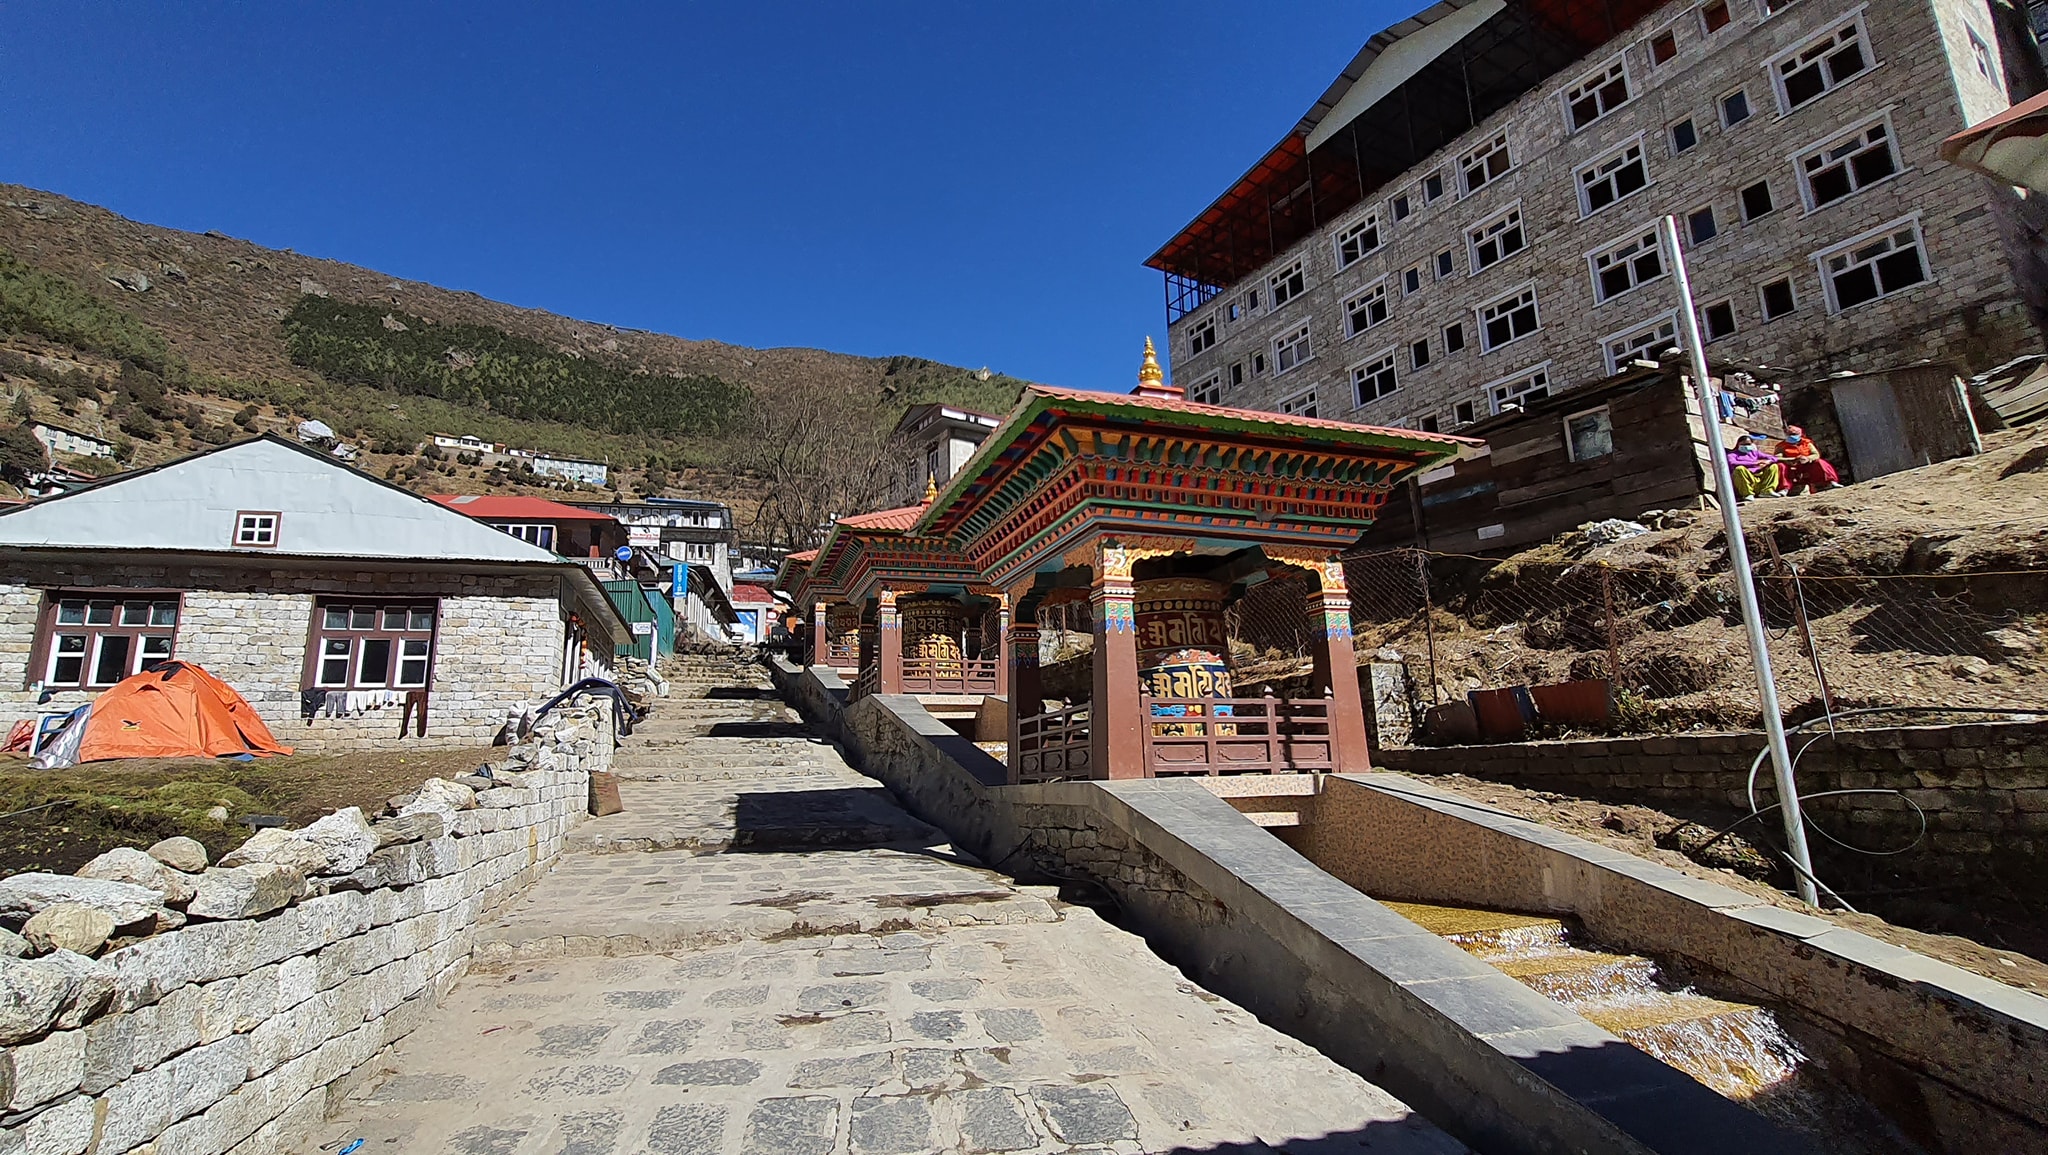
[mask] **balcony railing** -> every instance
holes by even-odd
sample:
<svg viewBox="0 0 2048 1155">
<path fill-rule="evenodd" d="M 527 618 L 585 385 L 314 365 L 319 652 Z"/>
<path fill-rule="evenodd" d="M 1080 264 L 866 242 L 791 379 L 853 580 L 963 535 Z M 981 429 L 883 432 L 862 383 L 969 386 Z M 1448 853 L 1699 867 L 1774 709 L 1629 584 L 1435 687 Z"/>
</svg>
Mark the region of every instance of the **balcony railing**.
<svg viewBox="0 0 2048 1155">
<path fill-rule="evenodd" d="M 849 691 L 849 702 L 857 701 L 877 691 L 878 683 L 878 668 L 872 665 L 860 670 Z"/>
<path fill-rule="evenodd" d="M 1021 783 L 1090 778 L 1089 704 L 1084 704 L 1052 712 L 1019 718 L 1016 725 L 1016 740 L 1009 752 L 1012 781 Z"/>
<path fill-rule="evenodd" d="M 1229 698 L 1158 698 L 1141 696 L 1144 760 L 1148 776 L 1329 772 L 1335 765 L 1329 699 Z"/>
<path fill-rule="evenodd" d="M 902 662 L 902 692 L 936 694 L 994 694 L 997 690 L 998 660 L 993 658 L 925 658 L 903 657 Z"/>
<path fill-rule="evenodd" d="M 835 668 L 845 669 L 858 668 L 860 657 L 860 640 L 857 636 L 831 637 L 827 643 L 826 664 Z"/>
</svg>

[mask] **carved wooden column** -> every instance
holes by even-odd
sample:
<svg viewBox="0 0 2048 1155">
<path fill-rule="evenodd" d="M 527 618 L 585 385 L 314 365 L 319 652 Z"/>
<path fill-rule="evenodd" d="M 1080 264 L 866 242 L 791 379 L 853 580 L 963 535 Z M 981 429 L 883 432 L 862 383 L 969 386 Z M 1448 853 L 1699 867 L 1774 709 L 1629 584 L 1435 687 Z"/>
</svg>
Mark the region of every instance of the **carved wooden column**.
<svg viewBox="0 0 2048 1155">
<path fill-rule="evenodd" d="M 830 665 L 830 652 L 828 626 L 829 604 L 821 600 L 814 604 L 813 615 L 813 635 L 810 665 L 821 667 Z"/>
<path fill-rule="evenodd" d="M 1011 682 L 1010 674 L 1013 646 L 1010 603 L 1006 594 L 997 594 L 997 630 L 998 648 L 995 678 L 995 696 L 1006 696 Z M 983 658 L 987 656 L 987 646 L 984 638 L 982 653 Z M 1033 665 L 1035 670 L 1035 652 Z"/>
<path fill-rule="evenodd" d="M 885 587 L 878 592 L 877 629 L 879 667 L 877 685 L 878 693 L 893 694 L 902 693 L 902 630 L 894 590 Z"/>
<path fill-rule="evenodd" d="M 1013 622 L 1009 611 L 1005 609 L 1004 618 L 1008 623 L 1002 638 L 1002 662 L 1009 705 L 1008 760 L 1011 782 L 1017 782 L 1022 748 L 1021 725 L 1025 720 L 1039 716 L 1044 708 L 1039 665 L 1039 626 L 1035 619 L 1037 607 L 1019 602 Z"/>
<path fill-rule="evenodd" d="M 1090 765 L 1095 778 L 1137 778 L 1149 776 L 1144 758 L 1135 623 L 1132 555 L 1120 546 L 1104 542 L 1098 545 L 1090 597 L 1094 612 L 1093 691 L 1090 712 Z"/>
<path fill-rule="evenodd" d="M 1313 643 L 1313 684 L 1327 695 L 1334 772 L 1361 773 L 1370 771 L 1369 751 L 1350 616 L 1350 602 L 1342 561 L 1332 556 L 1315 565 L 1317 588 L 1306 598 L 1313 638 L 1318 633 L 1322 641 Z"/>
</svg>

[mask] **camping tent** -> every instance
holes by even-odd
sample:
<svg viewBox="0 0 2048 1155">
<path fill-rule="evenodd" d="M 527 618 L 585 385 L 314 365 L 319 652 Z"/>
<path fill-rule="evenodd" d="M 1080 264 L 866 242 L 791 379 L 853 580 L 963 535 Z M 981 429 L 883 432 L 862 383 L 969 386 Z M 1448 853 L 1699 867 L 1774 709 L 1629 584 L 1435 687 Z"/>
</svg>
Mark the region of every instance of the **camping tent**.
<svg viewBox="0 0 2048 1155">
<path fill-rule="evenodd" d="M 291 748 L 280 745 L 252 706 L 234 689 L 195 664 L 172 661 L 122 680 L 79 711 L 33 762 L 38 769 L 58 768 L 78 763 L 122 758 L 256 756 L 291 753 Z"/>
</svg>

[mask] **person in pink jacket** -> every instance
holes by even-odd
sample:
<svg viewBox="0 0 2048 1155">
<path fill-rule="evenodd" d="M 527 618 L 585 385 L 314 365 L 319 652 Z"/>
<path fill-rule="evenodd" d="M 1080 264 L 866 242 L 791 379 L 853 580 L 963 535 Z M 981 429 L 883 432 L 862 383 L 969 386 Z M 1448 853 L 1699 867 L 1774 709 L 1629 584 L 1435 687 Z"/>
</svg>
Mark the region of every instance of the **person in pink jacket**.
<svg viewBox="0 0 2048 1155">
<path fill-rule="evenodd" d="M 1727 458 L 1735 491 L 1739 501 L 1748 502 L 1760 495 L 1775 494 L 1780 487 L 1781 471 L 1778 458 L 1758 450 L 1753 438 L 1745 435 L 1738 438 L 1734 447 L 1727 451 Z"/>
</svg>

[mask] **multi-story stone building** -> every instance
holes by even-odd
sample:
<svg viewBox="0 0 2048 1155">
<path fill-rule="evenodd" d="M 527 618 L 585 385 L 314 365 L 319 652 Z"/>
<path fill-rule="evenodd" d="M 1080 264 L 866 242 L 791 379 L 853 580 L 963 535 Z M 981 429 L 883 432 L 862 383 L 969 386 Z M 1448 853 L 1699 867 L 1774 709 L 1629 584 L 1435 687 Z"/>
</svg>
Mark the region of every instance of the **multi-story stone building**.
<svg viewBox="0 0 2048 1155">
<path fill-rule="evenodd" d="M 1377 35 L 1286 138 L 1147 263 L 1166 272 L 1174 377 L 1197 400 L 1448 432 L 1514 402 L 1613 374 L 1618 365 L 1678 344 L 1676 291 L 1655 232 L 1661 215 L 1678 217 L 1711 361 L 1791 383 L 1940 359 L 1974 371 L 2040 346 L 2033 270 L 2041 265 L 2031 202 L 1936 157 L 1941 139 L 2039 87 L 2040 63 L 2020 17 L 1988 0 L 1605 0 L 1447 0 Z"/>
<path fill-rule="evenodd" d="M 928 485 L 943 486 L 970 458 L 1000 421 L 999 417 L 938 403 L 913 404 L 900 419 L 893 435 L 899 446 L 900 467 L 890 476 L 889 502 L 893 506 L 907 506 L 923 499 Z"/>
</svg>

